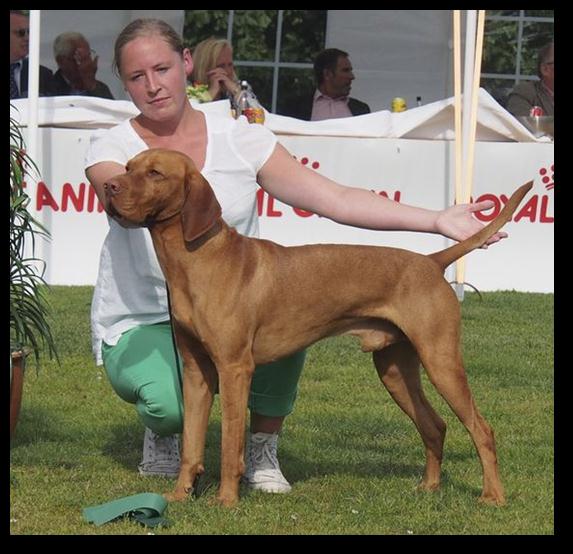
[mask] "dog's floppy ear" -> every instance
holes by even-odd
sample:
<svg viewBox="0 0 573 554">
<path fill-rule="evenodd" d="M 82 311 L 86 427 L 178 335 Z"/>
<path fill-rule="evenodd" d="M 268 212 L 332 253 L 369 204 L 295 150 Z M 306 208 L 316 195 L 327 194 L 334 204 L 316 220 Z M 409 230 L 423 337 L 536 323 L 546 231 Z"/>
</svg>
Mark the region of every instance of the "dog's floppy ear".
<svg viewBox="0 0 573 554">
<path fill-rule="evenodd" d="M 184 238 L 186 242 L 191 242 L 207 232 L 216 224 L 222 213 L 221 208 L 214 194 L 210 185 L 195 167 L 188 163 L 186 170 L 184 189 L 185 198 L 182 209 L 181 218 Z"/>
</svg>

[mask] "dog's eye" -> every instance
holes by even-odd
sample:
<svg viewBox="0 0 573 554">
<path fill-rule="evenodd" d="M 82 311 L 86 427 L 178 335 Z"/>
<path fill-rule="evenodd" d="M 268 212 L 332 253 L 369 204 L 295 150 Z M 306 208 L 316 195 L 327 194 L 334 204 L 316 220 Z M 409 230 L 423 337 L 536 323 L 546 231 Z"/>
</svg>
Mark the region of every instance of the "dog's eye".
<svg viewBox="0 0 573 554">
<path fill-rule="evenodd" d="M 148 172 L 148 176 L 153 178 L 162 177 L 164 176 L 158 171 L 154 169 L 150 169 Z"/>
</svg>

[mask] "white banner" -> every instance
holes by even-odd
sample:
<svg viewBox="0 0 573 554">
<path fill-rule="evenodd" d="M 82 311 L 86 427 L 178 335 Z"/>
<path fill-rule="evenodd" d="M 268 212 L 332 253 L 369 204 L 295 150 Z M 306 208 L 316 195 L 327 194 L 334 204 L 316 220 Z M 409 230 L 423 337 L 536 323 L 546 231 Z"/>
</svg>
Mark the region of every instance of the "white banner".
<svg viewBox="0 0 573 554">
<path fill-rule="evenodd" d="M 451 119 L 450 100 L 402 114 L 377 113 L 341 121 L 338 132 L 334 121 L 310 123 L 269 115 L 267 124 L 299 162 L 343 184 L 367 188 L 399 202 L 439 210 L 454 203 L 454 143 L 434 137 L 450 137 L 451 129 L 443 123 Z M 481 108 L 478 132 L 489 138 L 476 143 L 474 188 L 473 199 L 493 199 L 496 208 L 477 216 L 485 222 L 495 217 L 511 193 L 523 183 L 533 180 L 535 186 L 506 228 L 511 237 L 487 249 L 471 253 L 467 258 L 465 280 L 481 290 L 553 291 L 553 185 L 553 142 L 536 140 L 514 119 L 487 99 Z M 69 97 L 45 99 L 40 112 L 39 163 L 43 180 L 31 186 L 32 208 L 38 218 L 50 231 L 53 240 L 41 245 L 39 255 L 46 263 L 46 279 L 49 284 L 92 285 L 96 282 L 100 249 L 108 228 L 107 220 L 91 186 L 87 184 L 83 168 L 84 154 L 92 133 L 98 132 L 98 117 L 105 119 L 104 128 L 130 115 L 134 108 L 131 103 Z M 344 226 L 281 204 L 260 190 L 259 202 L 261 236 L 286 245 L 314 243 L 344 243 L 386 245 L 427 253 L 444 248 L 449 242 L 437 235 L 405 232 L 369 231 Z M 75 129 L 66 128 L 61 110 L 48 107 L 60 101 L 68 105 Z M 394 138 L 399 128 L 401 139 L 372 136 L 385 120 Z M 503 132 L 507 133 L 506 141 L 522 135 L 530 142 L 493 142 Z M 432 135 L 434 141 L 410 137 Z M 26 116 L 23 104 L 19 104 L 23 121 Z M 453 265 L 446 276 L 453 280 Z M 201 109 L 218 109 L 214 103 Z"/>
<path fill-rule="evenodd" d="M 497 204 L 493 210 L 479 217 L 486 222 L 497 213 L 513 189 L 530 180 L 534 180 L 534 189 L 507 228 L 511 237 L 485 251 L 474 252 L 467 257 L 466 281 L 483 290 L 553 291 L 553 145 L 529 143 L 477 143 L 474 199 L 492 199 Z M 452 204 L 454 196 L 453 169 L 453 143 L 449 141 L 288 136 L 279 136 L 280 141 L 302 163 L 344 184 L 368 188 L 397 201 L 439 210 Z M 108 228 L 107 220 L 91 186 L 87 184 L 83 169 L 84 152 L 89 142 L 90 130 L 42 128 L 40 134 L 43 180 L 38 183 L 32 204 L 39 218 L 51 232 L 52 240 L 43 247 L 43 257 L 47 264 L 47 281 L 52 284 L 82 285 L 95 283 L 100 248 Z M 261 190 L 259 201 L 261 236 L 286 245 L 320 242 L 388 245 L 427 253 L 446 247 L 447 241 L 440 236 L 406 232 L 368 231 L 349 227 L 294 209 L 275 200 Z"/>
<path fill-rule="evenodd" d="M 505 229 L 511 237 L 485 250 L 475 251 L 467 256 L 465 281 L 482 290 L 509 290 L 548 292 L 554 291 L 553 225 L 554 219 L 553 144 L 544 144 L 480 142 L 476 146 L 476 169 L 473 200 L 494 200 L 494 209 L 476 215 L 484 223 L 492 220 L 499 212 L 511 194 L 519 186 L 533 179 L 534 187 Z M 453 204 L 455 195 L 453 158 L 454 146 L 452 142 L 397 139 L 368 139 L 313 137 L 283 137 L 279 139 L 299 161 L 342 183 L 366 188 L 400 202 L 433 209 L 441 209 Z M 429 253 L 449 246 L 449 242 L 442 236 L 407 232 L 369 231 L 343 226 L 315 215 L 309 216 L 264 195 L 259 200 L 261 235 L 286 245 L 293 245 L 320 242 L 385 245 Z M 449 281 L 455 279 L 452 265 L 447 275 Z"/>
</svg>

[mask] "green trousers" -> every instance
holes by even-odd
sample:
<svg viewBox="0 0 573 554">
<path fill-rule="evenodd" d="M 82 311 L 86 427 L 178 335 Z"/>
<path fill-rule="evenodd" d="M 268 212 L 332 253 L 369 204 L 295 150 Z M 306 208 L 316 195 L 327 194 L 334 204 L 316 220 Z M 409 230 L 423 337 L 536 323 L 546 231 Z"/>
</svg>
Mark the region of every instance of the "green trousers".
<svg viewBox="0 0 573 554">
<path fill-rule="evenodd" d="M 183 424 L 183 403 L 170 324 L 166 322 L 157 324 L 138 326 L 124 333 L 116 345 L 111 346 L 104 343 L 102 349 L 104 366 L 113 389 L 125 401 L 135 404 L 138 413 L 146 427 L 161 435 L 168 435 L 181 432 Z M 267 416 L 287 416 L 293 409 L 298 387 L 298 383 L 304 363 L 305 351 L 301 351 L 281 360 L 271 363 L 257 366 L 252 380 L 249 404 L 250 411 Z"/>
</svg>

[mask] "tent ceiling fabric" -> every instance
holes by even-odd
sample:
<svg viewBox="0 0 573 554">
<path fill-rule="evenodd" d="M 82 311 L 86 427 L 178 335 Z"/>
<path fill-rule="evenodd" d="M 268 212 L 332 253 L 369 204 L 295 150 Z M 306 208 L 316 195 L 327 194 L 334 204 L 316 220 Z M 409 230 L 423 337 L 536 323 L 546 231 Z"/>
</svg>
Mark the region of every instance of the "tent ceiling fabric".
<svg viewBox="0 0 573 554">
<path fill-rule="evenodd" d="M 154 17 L 165 20 L 181 34 L 183 30 L 184 18 L 184 10 L 41 10 L 41 41 L 40 64 L 55 70 L 57 66 L 54 59 L 52 47 L 54 39 L 62 32 L 75 31 L 81 32 L 88 40 L 92 49 L 96 51 L 99 57 L 97 78 L 108 85 L 116 99 L 128 99 L 121 83 L 112 71 L 113 51 L 115 40 L 122 29 L 131 21 L 138 18 Z"/>
<path fill-rule="evenodd" d="M 421 96 L 424 104 L 452 96 L 452 90 L 451 10 L 329 10 L 325 46 L 340 48 L 349 52 L 356 76 L 351 95 L 368 103 L 373 111 L 389 109 L 392 98 L 398 96 L 406 98 L 409 106 L 413 108 L 417 96 Z M 113 46 L 118 33 L 130 21 L 139 17 L 155 17 L 167 20 L 179 33 L 183 30 L 184 10 L 41 10 L 41 40 L 40 63 L 53 69 L 57 68 L 52 53 L 53 40 L 60 32 L 78 30 L 84 34 L 99 57 L 98 78 L 108 84 L 116 99 L 128 99 L 121 84 L 112 72 Z"/>
</svg>

